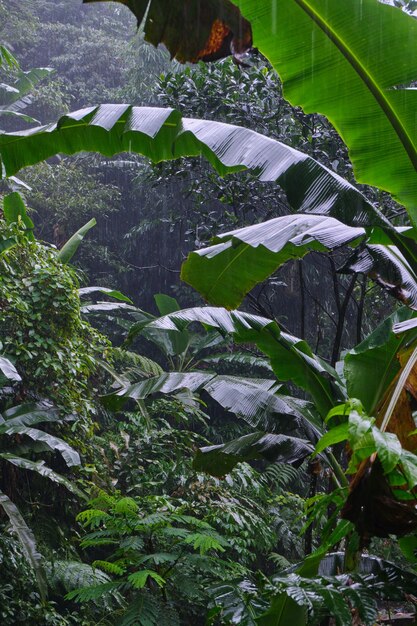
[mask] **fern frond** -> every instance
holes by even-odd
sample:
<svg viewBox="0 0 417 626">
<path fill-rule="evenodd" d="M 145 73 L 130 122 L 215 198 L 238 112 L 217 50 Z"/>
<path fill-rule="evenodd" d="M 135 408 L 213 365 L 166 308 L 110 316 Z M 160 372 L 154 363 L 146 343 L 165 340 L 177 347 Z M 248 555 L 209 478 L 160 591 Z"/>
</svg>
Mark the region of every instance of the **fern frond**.
<svg viewBox="0 0 417 626">
<path fill-rule="evenodd" d="M 263 482 L 269 485 L 283 490 L 288 488 L 292 482 L 296 481 L 299 476 L 299 470 L 289 465 L 281 463 L 274 463 L 267 466 L 261 479 Z"/>
<path fill-rule="evenodd" d="M 201 555 L 205 554 L 210 550 L 216 550 L 222 552 L 226 551 L 223 546 L 227 545 L 227 542 L 219 536 L 214 536 L 206 534 L 198 533 L 193 533 L 184 538 L 184 543 L 192 545 L 194 550 L 199 551 Z"/>
<path fill-rule="evenodd" d="M 99 599 L 106 595 L 111 594 L 117 591 L 124 583 L 118 581 L 116 582 L 112 581 L 101 584 L 84 588 L 79 588 L 72 591 L 65 596 L 65 599 L 70 600 L 75 600 L 82 603 L 83 602 L 94 601 Z"/>
<path fill-rule="evenodd" d="M 122 576 L 126 571 L 126 569 L 117 564 L 102 560 L 97 560 L 93 562 L 93 568 L 98 568 L 103 571 L 117 576 Z"/>
<path fill-rule="evenodd" d="M 142 589 L 145 585 L 149 577 L 151 578 L 156 582 L 159 587 L 163 587 L 166 582 L 159 574 L 152 570 L 142 570 L 132 574 L 128 576 L 128 580 L 134 588 L 138 589 Z"/>
<path fill-rule="evenodd" d="M 161 612 L 161 604 L 156 597 L 150 595 L 145 593 L 139 593 L 129 605 L 126 611 L 119 622 L 119 626 L 159 626 L 159 616 Z"/>
<path fill-rule="evenodd" d="M 80 522 L 83 526 L 87 527 L 89 526 L 93 528 L 99 526 L 99 524 L 105 520 L 110 517 L 108 513 L 104 511 L 97 509 L 88 509 L 79 513 L 76 518 L 78 522 Z"/>
<path fill-rule="evenodd" d="M 133 498 L 128 497 L 124 497 L 117 501 L 114 507 L 115 512 L 118 514 L 126 514 L 137 513 L 139 507 Z"/>
</svg>

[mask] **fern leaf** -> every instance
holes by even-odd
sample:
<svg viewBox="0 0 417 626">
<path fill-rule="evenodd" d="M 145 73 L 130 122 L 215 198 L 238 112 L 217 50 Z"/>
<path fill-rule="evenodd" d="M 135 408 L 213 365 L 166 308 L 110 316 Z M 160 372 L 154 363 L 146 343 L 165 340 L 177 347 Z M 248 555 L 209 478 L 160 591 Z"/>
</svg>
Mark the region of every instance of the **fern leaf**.
<svg viewBox="0 0 417 626">
<path fill-rule="evenodd" d="M 65 596 L 65 599 L 70 600 L 75 600 L 79 602 L 85 602 L 97 600 L 108 594 L 114 593 L 116 591 L 124 584 L 118 581 L 116 582 L 110 581 L 112 582 L 108 582 L 84 588 L 79 588 L 72 591 Z"/>
<path fill-rule="evenodd" d="M 47 572 L 48 582 L 52 589 L 57 591 L 61 585 L 67 593 L 78 588 L 88 587 L 102 583 L 110 582 L 109 576 L 100 570 L 96 570 L 90 565 L 76 561 L 55 561 L 46 564 L 45 568 Z"/>
<path fill-rule="evenodd" d="M 158 574 L 151 570 L 142 570 L 132 574 L 127 577 L 132 586 L 137 589 L 142 589 L 145 585 L 149 577 L 151 578 L 156 582 L 159 587 L 163 587 L 166 581 Z"/>
<path fill-rule="evenodd" d="M 105 572 L 119 576 L 121 576 L 126 572 L 125 568 L 124 568 L 117 564 L 102 560 L 97 560 L 93 562 L 93 567 L 101 569 Z"/>
<path fill-rule="evenodd" d="M 194 550 L 198 550 L 202 556 L 210 550 L 216 550 L 221 552 L 225 551 L 224 545 L 228 545 L 225 541 L 219 537 L 217 538 L 210 535 L 199 533 L 193 533 L 184 538 L 184 543 L 188 544 L 192 544 Z"/>
</svg>

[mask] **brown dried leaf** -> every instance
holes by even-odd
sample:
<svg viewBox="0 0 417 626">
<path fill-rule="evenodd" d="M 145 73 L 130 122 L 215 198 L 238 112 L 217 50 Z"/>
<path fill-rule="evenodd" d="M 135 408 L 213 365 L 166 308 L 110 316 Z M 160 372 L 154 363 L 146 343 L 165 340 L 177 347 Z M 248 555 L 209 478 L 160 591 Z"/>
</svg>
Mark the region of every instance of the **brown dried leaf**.
<svg viewBox="0 0 417 626">
<path fill-rule="evenodd" d="M 230 0 L 184 0 L 178 3 L 171 0 L 114 0 L 127 6 L 136 17 L 139 25 L 146 19 L 144 25 L 145 39 L 156 46 L 160 43 L 165 44 L 172 57 L 183 63 L 188 62 L 194 63 L 200 61 L 208 62 L 224 58 L 231 55 L 239 62 L 240 57 L 252 47 L 252 32 L 250 23 L 244 19 L 239 10 Z M 109 1 L 107 0 L 82 0 L 86 2 Z"/>
<path fill-rule="evenodd" d="M 410 435 L 416 428 L 412 414 L 417 406 L 417 364 L 411 372 L 401 393 L 387 428 L 388 432 L 395 433 L 399 439 L 403 448 L 412 452 L 417 452 L 417 435 Z M 398 358 L 401 368 L 387 390 L 377 409 L 377 419 L 376 424 L 380 427 L 398 380 L 414 348 L 399 353 Z"/>
</svg>

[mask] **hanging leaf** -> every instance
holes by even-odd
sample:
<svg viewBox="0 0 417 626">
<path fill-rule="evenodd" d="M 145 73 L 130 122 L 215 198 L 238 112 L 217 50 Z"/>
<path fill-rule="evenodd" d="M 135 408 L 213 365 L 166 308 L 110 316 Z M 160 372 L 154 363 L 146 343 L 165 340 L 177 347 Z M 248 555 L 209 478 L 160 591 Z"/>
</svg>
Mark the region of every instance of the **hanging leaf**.
<svg viewBox="0 0 417 626">
<path fill-rule="evenodd" d="M 302 257 L 310 251 L 328 251 L 347 244 L 355 245 L 366 236 L 364 228 L 347 226 L 334 218 L 312 215 L 303 215 L 297 214 L 273 219 L 263 223 L 238 229 L 218 236 L 214 238 L 214 245 L 191 253 L 182 267 L 181 278 L 200 292 L 206 300 L 215 305 L 221 305 L 231 309 L 238 307 L 247 293 L 257 284 L 263 281 L 289 260 Z"/>
<path fill-rule="evenodd" d="M 417 263 L 410 264 L 398 248 L 392 245 L 366 245 L 365 249 L 358 250 L 349 261 L 341 270 L 365 274 L 387 291 L 394 297 L 402 303 L 416 310 L 417 308 L 417 277 L 416 273 Z"/>
<path fill-rule="evenodd" d="M 206 447 L 199 449 L 194 460 L 194 470 L 206 472 L 213 476 L 222 477 L 229 473 L 240 462 L 258 459 L 263 459 L 269 462 L 283 462 L 297 466 L 301 465 L 305 458 L 313 452 L 314 446 L 308 441 L 299 438 L 262 432 L 255 432 L 234 440 L 229 443 Z"/>
<path fill-rule="evenodd" d="M 231 335 L 239 342 L 256 343 L 259 349 L 269 357 L 273 369 L 279 381 L 285 381 L 292 380 L 296 385 L 309 392 L 314 399 L 317 409 L 324 418 L 337 400 L 343 399 L 344 394 L 336 371 L 313 353 L 306 342 L 281 331 L 277 323 L 269 319 L 237 311 L 230 312 L 223 308 L 209 307 L 195 307 L 170 314 L 151 322 L 150 327 L 181 331 L 191 322 L 199 322 L 207 327 L 216 329 L 224 335 Z"/>
<path fill-rule="evenodd" d="M 213 61 L 231 55 L 238 58 L 252 47 L 252 38 L 251 27 L 248 21 L 243 18 L 238 8 L 230 0 L 184 0 L 180 2 L 173 2 L 169 0 L 115 0 L 127 6 L 134 13 L 139 27 L 144 20 L 145 40 L 156 46 L 161 43 L 165 44 L 171 55 L 181 62 Z M 82 0 L 86 2 L 95 2 L 99 0 Z"/>
<path fill-rule="evenodd" d="M 36 540 L 31 530 L 26 523 L 20 512 L 13 502 L 9 499 L 7 495 L 0 491 L 0 505 L 9 518 L 12 527 L 19 539 L 24 554 L 34 571 L 42 600 L 46 600 L 47 596 L 47 582 L 41 555 L 37 549 Z"/>
<path fill-rule="evenodd" d="M 123 152 L 134 152 L 148 157 L 154 162 L 189 156 L 203 155 L 221 175 L 247 169 L 251 170 L 261 181 L 277 182 L 284 189 L 289 203 L 294 211 L 332 216 L 351 226 L 379 225 L 390 229 L 390 223 L 355 187 L 308 156 L 290 147 L 245 128 L 217 122 L 183 118 L 173 109 L 134 107 L 123 104 L 106 104 L 79 110 L 60 118 L 58 123 L 13 133 L 0 133 L 0 157 L 3 168 L 1 174 L 8 176 L 15 174 L 22 168 L 39 162 L 59 153 L 73 154 L 82 151 L 98 152 L 110 156 Z"/>
</svg>

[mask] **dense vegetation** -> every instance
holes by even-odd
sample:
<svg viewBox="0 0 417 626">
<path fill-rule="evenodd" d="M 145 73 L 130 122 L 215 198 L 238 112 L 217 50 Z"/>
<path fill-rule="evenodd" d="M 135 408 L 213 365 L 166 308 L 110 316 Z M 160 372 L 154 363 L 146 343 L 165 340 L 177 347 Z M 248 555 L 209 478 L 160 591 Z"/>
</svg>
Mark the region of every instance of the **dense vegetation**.
<svg viewBox="0 0 417 626">
<path fill-rule="evenodd" d="M 0 620 L 2 624 L 155 626 L 200 625 L 285 626 L 414 623 L 417 582 L 417 405 L 417 246 L 416 242 L 417 138 L 414 95 L 417 78 L 417 25 L 414 2 L 291 0 L 208 1 L 203 12 L 198 0 L 166 4 L 162 0 L 107 3 L 91 0 L 0 0 Z"/>
</svg>

